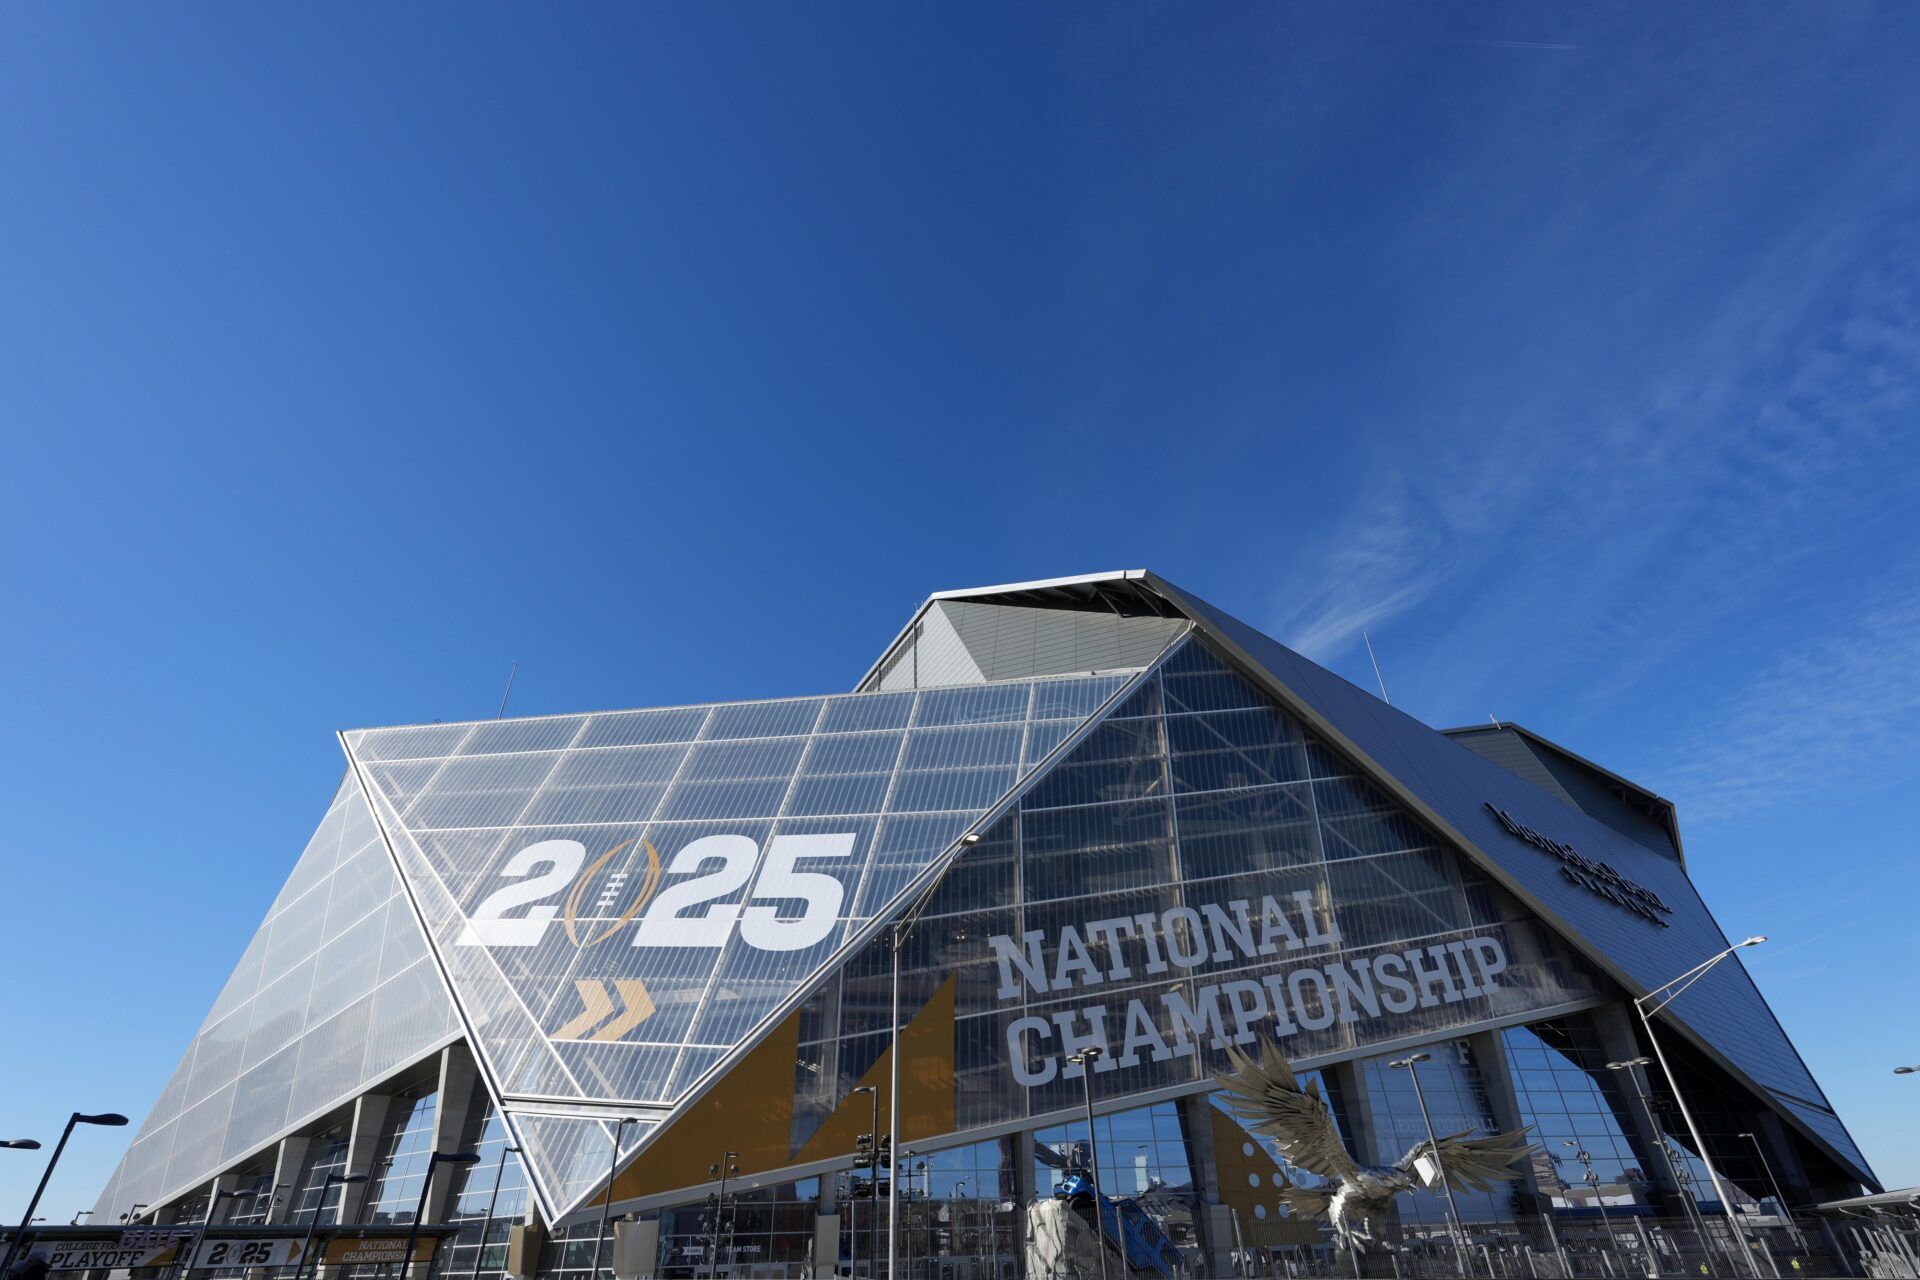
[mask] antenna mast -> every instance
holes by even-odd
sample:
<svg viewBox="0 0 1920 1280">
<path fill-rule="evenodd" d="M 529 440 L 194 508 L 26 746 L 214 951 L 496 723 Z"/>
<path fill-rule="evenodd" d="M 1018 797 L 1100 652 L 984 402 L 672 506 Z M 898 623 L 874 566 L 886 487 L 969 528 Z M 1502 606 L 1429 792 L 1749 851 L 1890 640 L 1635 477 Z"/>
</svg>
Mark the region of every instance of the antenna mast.
<svg viewBox="0 0 1920 1280">
<path fill-rule="evenodd" d="M 513 660 L 510 675 L 495 719 L 500 719 L 504 717 L 504 713 L 517 670 L 517 660 Z"/>
<path fill-rule="evenodd" d="M 1383 700 L 1389 705 L 1391 704 L 1378 662 L 1373 649 L 1367 629 L 1363 627 L 1363 636 L 1376 677 L 1376 680 L 1379 684 Z"/>
</svg>

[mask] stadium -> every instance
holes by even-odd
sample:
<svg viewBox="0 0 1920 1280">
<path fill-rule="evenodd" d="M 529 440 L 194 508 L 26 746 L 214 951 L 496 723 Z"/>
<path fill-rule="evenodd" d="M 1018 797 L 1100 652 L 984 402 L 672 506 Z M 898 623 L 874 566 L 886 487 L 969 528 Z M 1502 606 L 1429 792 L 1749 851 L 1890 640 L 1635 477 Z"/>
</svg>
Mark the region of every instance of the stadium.
<svg viewBox="0 0 1920 1280">
<path fill-rule="evenodd" d="M 1433 730 L 1152 572 L 1129 571 L 934 594 L 849 692 L 759 701 L 344 731 L 344 771 L 313 836 L 92 1211 L 94 1223 L 452 1227 L 437 1273 L 481 1277 L 897 1275 L 1006 1278 L 1053 1274 L 1157 1275 L 1322 1274 L 1336 1265 L 1328 1223 L 1286 1207 L 1285 1189 L 1324 1182 L 1222 1102 L 1233 1051 L 1274 1046 L 1324 1102 L 1352 1159 L 1386 1167 L 1435 1134 L 1527 1132 L 1530 1153 L 1482 1191 L 1418 1185 L 1395 1201 L 1391 1234 L 1404 1260 L 1505 1275 L 1506 1260 L 1605 1248 L 1741 1276 L 1819 1246 L 1789 1212 L 1881 1187 L 1690 880 L 1675 807 L 1655 793 L 1514 723 Z M 1061 1226 L 1076 1199 L 1116 1205 L 1110 1230 Z"/>
</svg>

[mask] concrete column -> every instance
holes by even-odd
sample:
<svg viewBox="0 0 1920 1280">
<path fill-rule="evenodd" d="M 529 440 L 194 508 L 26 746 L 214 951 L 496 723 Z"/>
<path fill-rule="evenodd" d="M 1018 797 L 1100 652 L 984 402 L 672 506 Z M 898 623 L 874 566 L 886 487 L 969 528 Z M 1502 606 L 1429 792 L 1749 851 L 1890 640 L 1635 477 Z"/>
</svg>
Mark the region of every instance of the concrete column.
<svg viewBox="0 0 1920 1280">
<path fill-rule="evenodd" d="M 272 1186 L 276 1188 L 274 1201 L 265 1220 L 270 1223 L 284 1223 L 290 1221 L 300 1189 L 299 1183 L 311 1141 L 308 1136 L 290 1136 L 281 1141 L 276 1152 Z"/>
<path fill-rule="evenodd" d="M 1769 1108 L 1756 1116 L 1751 1130 L 1758 1138 L 1772 1172 L 1789 1204 L 1805 1204 L 1820 1198 L 1812 1191 L 1806 1169 L 1785 1122 Z"/>
<path fill-rule="evenodd" d="M 231 1214 L 235 1202 L 230 1198 L 223 1200 L 217 1198 L 222 1191 L 229 1191 L 237 1189 L 240 1179 L 237 1173 L 227 1172 L 215 1176 L 208 1191 L 210 1218 L 205 1214 L 201 1215 L 212 1225 L 216 1225 L 226 1220 Z"/>
<path fill-rule="evenodd" d="M 341 1207 L 338 1220 L 344 1225 L 363 1221 L 369 1193 L 373 1190 L 371 1176 L 382 1127 L 392 1100 L 388 1095 L 364 1094 L 356 1099 L 349 1131 L 347 1162 L 343 1172 L 347 1176 L 368 1175 L 369 1182 L 340 1187 Z"/>
<path fill-rule="evenodd" d="M 1404 1150 L 1389 1150 L 1383 1138 L 1363 1069 L 1359 1061 L 1350 1060 L 1322 1069 L 1322 1076 L 1333 1085 L 1345 1104 L 1345 1115 L 1341 1117 L 1349 1145 L 1361 1164 L 1391 1163 L 1403 1156 Z M 1385 1229 L 1390 1239 L 1401 1234 L 1400 1197 L 1394 1197 Z"/>
<path fill-rule="evenodd" d="M 459 1150 L 464 1128 L 479 1082 L 477 1067 L 466 1044 L 457 1043 L 442 1050 L 435 1102 L 434 1138 L 432 1150 L 448 1154 Z M 445 1222 L 455 1184 L 460 1181 L 459 1170 L 445 1166 L 436 1172 L 427 1202 L 425 1221 L 432 1223 Z"/>
<path fill-rule="evenodd" d="M 1648 1068 L 1635 1068 L 1616 1073 L 1627 1124 L 1636 1149 L 1642 1153 L 1643 1171 L 1663 1197 L 1662 1212 L 1679 1218 L 1686 1215 L 1682 1193 L 1662 1150 L 1661 1135 L 1649 1116 L 1648 1107 L 1639 1099 L 1653 1096 Z M 1623 1004 L 1609 1004 L 1591 1013 L 1602 1050 L 1610 1061 L 1627 1061 L 1643 1055 L 1635 1030 L 1634 1017 Z"/>
<path fill-rule="evenodd" d="M 1195 1194 L 1199 1202 L 1196 1224 L 1210 1275 L 1233 1275 L 1232 1260 L 1236 1242 L 1230 1211 L 1221 1201 L 1212 1128 L 1212 1105 L 1207 1094 L 1184 1097 L 1177 1104 L 1191 1159 Z"/>
<path fill-rule="evenodd" d="M 815 1231 L 812 1254 L 814 1275 L 822 1277 L 835 1275 L 838 1261 L 840 1241 L 840 1214 L 832 1212 L 821 1212 L 815 1219 Z"/>
<path fill-rule="evenodd" d="M 1467 1038 L 1470 1051 L 1487 1091 L 1495 1125 L 1500 1132 L 1510 1132 L 1528 1126 L 1529 1118 L 1521 1111 L 1502 1037 L 1497 1031 L 1475 1033 Z M 1522 1216 L 1535 1222 L 1544 1215 L 1551 1213 L 1549 1189 L 1539 1185 L 1539 1171 L 1529 1159 L 1517 1169 L 1522 1185 L 1520 1203 Z"/>
</svg>

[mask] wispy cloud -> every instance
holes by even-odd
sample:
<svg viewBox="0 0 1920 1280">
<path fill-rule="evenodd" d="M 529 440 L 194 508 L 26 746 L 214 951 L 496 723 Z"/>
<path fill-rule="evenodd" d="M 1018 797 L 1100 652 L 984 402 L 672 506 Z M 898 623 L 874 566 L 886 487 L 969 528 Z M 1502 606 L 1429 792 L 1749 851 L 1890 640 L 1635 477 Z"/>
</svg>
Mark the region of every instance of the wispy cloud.
<svg viewBox="0 0 1920 1280">
<path fill-rule="evenodd" d="M 1407 196 L 1406 225 L 1499 237 L 1500 285 L 1445 300 L 1447 307 L 1539 308 L 1538 324 L 1512 323 L 1493 338 L 1452 340 L 1444 313 L 1418 318 L 1424 340 L 1459 363 L 1433 362 L 1417 418 L 1382 426 L 1376 454 L 1393 456 L 1320 548 L 1311 579 L 1288 582 L 1267 621 L 1284 637 L 1324 661 L 1404 618 L 1436 663 L 1450 658 L 1448 695 L 1477 717 L 1489 678 L 1511 691 L 1524 663 L 1558 673 L 1590 697 L 1611 696 L 1729 627 L 1756 633 L 1755 610 L 1788 607 L 1824 589 L 1822 560 L 1868 536 L 1861 524 L 1920 497 L 1920 475 L 1901 463 L 1907 419 L 1920 400 L 1920 249 L 1904 128 L 1863 123 L 1838 150 L 1783 96 L 1765 119 L 1742 118 L 1744 97 L 1720 90 L 1765 74 L 1770 53 L 1731 47 L 1707 65 L 1645 53 L 1645 92 L 1637 101 L 1567 102 L 1574 89 L 1549 76 L 1516 82 L 1508 109 L 1555 121 L 1569 158 L 1565 181 L 1578 184 L 1578 156 L 1615 156 L 1619 190 L 1580 185 L 1545 218 L 1484 229 L 1484 182 L 1499 166 L 1482 148 L 1514 145 L 1512 136 L 1460 140 Z M 1820 162 L 1822 178 L 1788 200 L 1755 179 L 1768 164 L 1792 174 L 1792 161 Z M 1432 243 L 1382 246 L 1383 259 L 1415 261 Z M 1920 543 L 1883 549 L 1920 573 Z M 1720 231 L 1738 227 L 1743 242 L 1730 251 Z M 1556 294 L 1580 290 L 1586 313 Z M 1613 263 L 1603 277 L 1578 264 Z"/>
<path fill-rule="evenodd" d="M 1396 615 L 1429 596 L 1447 576 L 1458 553 L 1453 530 L 1443 514 L 1419 502 L 1402 475 L 1390 472 L 1387 482 L 1346 537 L 1333 551 L 1324 577 L 1312 594 L 1298 602 L 1292 615 L 1296 622 L 1285 631 L 1291 645 L 1305 654 L 1318 655 L 1342 648 L 1369 625 Z"/>
<path fill-rule="evenodd" d="M 1863 792 L 1920 775 L 1920 592 L 1914 592 L 1840 621 L 1840 628 L 1777 663 L 1700 719 L 1663 772 L 1667 785 L 1693 821 L 1712 821 L 1734 816 L 1750 817 L 1811 794 Z"/>
</svg>

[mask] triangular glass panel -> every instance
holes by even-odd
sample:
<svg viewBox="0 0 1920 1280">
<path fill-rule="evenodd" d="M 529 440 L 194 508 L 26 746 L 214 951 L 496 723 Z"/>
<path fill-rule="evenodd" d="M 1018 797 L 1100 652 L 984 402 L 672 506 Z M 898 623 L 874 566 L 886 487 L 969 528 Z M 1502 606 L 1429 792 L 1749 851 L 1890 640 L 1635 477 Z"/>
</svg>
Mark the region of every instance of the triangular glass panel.
<svg viewBox="0 0 1920 1280">
<path fill-rule="evenodd" d="M 638 1119 L 622 1125 L 619 1118 L 567 1116 L 525 1111 L 509 1111 L 507 1115 L 527 1159 L 544 1171 L 557 1205 L 571 1206 L 605 1183 L 610 1169 L 630 1158 L 635 1149 L 658 1127 L 654 1119 Z M 617 1132 L 621 1148 L 616 1155 L 612 1145 Z"/>
<path fill-rule="evenodd" d="M 1589 815 L 1428 727 L 1218 609 L 1188 596 L 1198 621 L 1343 737 L 1429 811 L 1458 832 L 1549 915 L 1554 926 L 1588 955 L 1603 960 L 1643 990 L 1655 989 L 1727 949 L 1728 941 L 1692 883 L 1682 862 Z M 1773 1101 L 1775 1106 L 1871 1182 L 1871 1170 L 1738 958 L 1714 966 L 1666 1011 Z M 1204 701 L 1226 685 L 1219 677 L 1193 677 L 1184 693 L 1169 676 L 1168 700 Z M 1365 813 L 1355 815 L 1344 838 L 1364 842 L 1381 834 Z"/>
<path fill-rule="evenodd" d="M 1104 1047 L 1092 1089 L 1095 1100 L 1169 1088 L 1203 1089 L 1227 1065 L 1226 1046 L 1273 1039 L 1295 1061 L 1346 1057 L 1368 1047 L 1595 1001 L 1607 984 L 1534 916 L 1319 743 L 1310 731 L 1196 640 L 1188 640 L 1029 785 L 1013 807 L 951 864 L 907 938 L 900 1009 L 904 1029 L 953 981 L 951 1098 L 920 1096 L 913 1105 L 951 1131 L 1006 1125 L 1082 1105 L 1082 1078 L 1066 1057 L 1089 1043 Z M 882 937 L 864 946 L 810 995 L 799 1048 L 814 1091 L 796 1101 L 794 1147 L 800 1149 L 885 1050 L 892 995 L 889 948 Z"/>
<path fill-rule="evenodd" d="M 370 1083 L 432 1049 L 458 1031 L 457 1019 L 359 785 L 349 774 L 168 1084 L 92 1211 L 101 1222 L 114 1221 L 134 1203 L 157 1205 L 199 1183 L 217 1170 L 356 1095 Z"/>
<path fill-rule="evenodd" d="M 505 1103 L 668 1107 L 785 1007 L 1024 776 L 1128 683 L 1125 673 L 920 690 L 355 732 L 345 737 L 465 1015 L 484 1067 Z M 567 1204 L 571 1149 L 556 1137 L 551 1160 L 530 1148 L 528 1165 L 551 1204 Z"/>
</svg>

